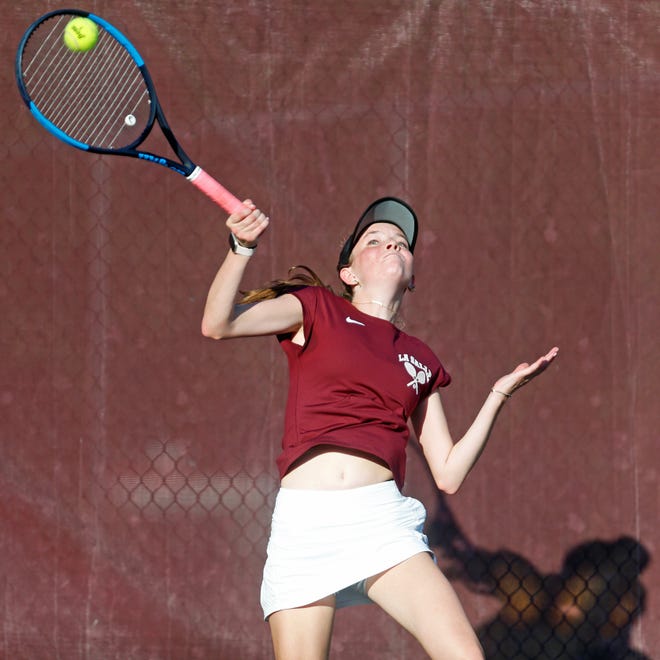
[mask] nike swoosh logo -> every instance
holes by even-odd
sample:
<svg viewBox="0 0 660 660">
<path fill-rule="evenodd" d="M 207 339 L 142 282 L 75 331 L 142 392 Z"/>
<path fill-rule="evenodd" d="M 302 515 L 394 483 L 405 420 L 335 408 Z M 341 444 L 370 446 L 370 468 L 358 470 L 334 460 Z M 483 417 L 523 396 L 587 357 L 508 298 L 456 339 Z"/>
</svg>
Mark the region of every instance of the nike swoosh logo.
<svg viewBox="0 0 660 660">
<path fill-rule="evenodd" d="M 349 316 L 347 316 L 345 320 L 346 322 L 347 323 L 354 324 L 362 326 L 365 326 L 365 324 L 359 321 L 353 319 Z"/>
</svg>

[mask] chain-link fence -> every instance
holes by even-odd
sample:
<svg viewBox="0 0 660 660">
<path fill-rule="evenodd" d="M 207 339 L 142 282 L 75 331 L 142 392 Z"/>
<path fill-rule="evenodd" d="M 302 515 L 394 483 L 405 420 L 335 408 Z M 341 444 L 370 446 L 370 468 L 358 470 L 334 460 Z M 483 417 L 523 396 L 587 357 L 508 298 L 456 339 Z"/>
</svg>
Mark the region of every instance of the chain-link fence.
<svg viewBox="0 0 660 660">
<path fill-rule="evenodd" d="M 610 540 L 588 540 L 568 550 L 557 573 L 544 573 L 529 559 L 511 550 L 488 551 L 475 545 L 469 540 L 452 514 L 444 499 L 440 496 L 434 517 L 429 522 L 429 534 L 444 571 L 454 582 L 466 585 L 470 592 L 494 599 L 498 604 L 491 617 L 479 624 L 478 633 L 487 657 L 495 660 L 624 658 L 628 659 L 649 657 L 633 648 L 631 637 L 633 625 L 645 610 L 646 590 L 641 580 L 650 560 L 648 550 L 635 538 L 624 536 Z"/>
<path fill-rule="evenodd" d="M 405 329 L 429 342 L 455 378 L 443 397 L 456 436 L 468 425 L 495 377 L 555 343 L 562 347 L 562 360 L 537 388 L 521 392 L 504 411 L 492 444 L 459 495 L 448 500 L 434 491 L 413 443 L 405 491 L 422 498 L 429 512 L 428 533 L 441 566 L 455 583 L 489 658 L 611 659 L 652 657 L 660 642 L 652 597 L 660 583 L 651 555 L 657 545 L 657 366 L 657 170 L 660 20 L 656 2 L 417 1 L 186 3 L 153 2 L 85 3 L 132 37 L 146 59 L 170 122 L 188 152 L 239 196 L 252 196 L 272 217 L 272 226 L 251 265 L 247 286 L 269 280 L 295 263 L 307 263 L 330 281 L 341 240 L 365 205 L 382 194 L 398 194 L 412 203 L 421 219 L 416 292 L 405 305 Z M 267 625 L 261 622 L 258 591 L 277 479 L 275 471 L 286 391 L 285 362 L 274 339 L 218 343 L 200 337 L 199 326 L 207 288 L 227 247 L 222 214 L 179 177 L 145 163 L 75 152 L 46 135 L 22 105 L 8 63 L 1 73 L 4 126 L 3 219 L 0 239 L 2 498 L 0 655 L 9 659 L 254 659 L 271 657 Z M 374 607 L 338 613 L 334 658 L 421 658 L 418 645 Z M 2 55 L 9 64 L 24 27 L 51 6 L 29 0 L 2 17 Z"/>
</svg>

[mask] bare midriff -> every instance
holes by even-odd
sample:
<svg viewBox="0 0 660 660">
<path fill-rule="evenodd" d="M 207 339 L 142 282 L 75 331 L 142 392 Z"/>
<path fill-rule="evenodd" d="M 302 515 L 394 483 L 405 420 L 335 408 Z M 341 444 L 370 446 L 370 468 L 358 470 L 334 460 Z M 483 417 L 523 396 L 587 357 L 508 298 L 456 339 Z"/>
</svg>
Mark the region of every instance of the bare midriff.
<svg viewBox="0 0 660 660">
<path fill-rule="evenodd" d="M 290 470 L 282 479 L 281 484 L 283 488 L 317 490 L 335 490 L 357 488 L 383 482 L 393 479 L 393 475 L 390 469 L 376 458 L 368 455 L 357 452 L 346 451 L 326 446 L 320 446 L 310 450 L 294 464 Z"/>
</svg>

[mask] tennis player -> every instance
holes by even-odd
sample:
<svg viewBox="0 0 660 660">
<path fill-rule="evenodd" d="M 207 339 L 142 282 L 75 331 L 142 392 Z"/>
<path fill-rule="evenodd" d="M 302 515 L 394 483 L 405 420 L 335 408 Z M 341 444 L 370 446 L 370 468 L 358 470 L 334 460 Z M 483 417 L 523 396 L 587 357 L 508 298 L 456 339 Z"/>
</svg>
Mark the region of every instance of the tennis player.
<svg viewBox="0 0 660 660">
<path fill-rule="evenodd" d="M 227 219 L 231 247 L 210 288 L 202 322 L 203 335 L 218 339 L 276 334 L 289 362 L 289 389 L 282 448 L 277 463 L 282 483 L 275 502 L 260 601 L 270 627 L 276 660 L 320 660 L 328 658 L 335 611 L 341 607 L 364 602 L 376 603 L 414 636 L 432 659 L 483 659 L 483 651 L 452 586 L 435 563 L 423 531 L 426 513 L 422 503 L 400 493 L 404 482 L 409 418 L 439 489 L 455 494 L 484 449 L 499 412 L 512 393 L 544 370 L 557 357 L 557 347 L 531 364 L 524 363 L 496 381 L 464 437 L 454 443 L 447 424 L 438 389 L 450 383 L 450 376 L 428 345 L 400 330 L 394 322 L 406 292 L 414 286 L 413 257 L 418 228 L 417 216 L 405 202 L 391 197 L 376 200 L 365 210 L 339 255 L 338 274 L 344 289 L 343 297 L 335 294 L 311 273 L 272 283 L 235 303 L 245 269 L 270 220 L 249 200 Z"/>
</svg>

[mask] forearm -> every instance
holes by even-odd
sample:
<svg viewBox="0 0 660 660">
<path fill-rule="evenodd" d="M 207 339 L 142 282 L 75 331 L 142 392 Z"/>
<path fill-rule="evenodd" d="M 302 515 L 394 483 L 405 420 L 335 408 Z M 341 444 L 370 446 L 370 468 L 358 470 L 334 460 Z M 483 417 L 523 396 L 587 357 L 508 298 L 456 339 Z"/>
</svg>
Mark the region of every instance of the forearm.
<svg viewBox="0 0 660 660">
<path fill-rule="evenodd" d="M 218 339 L 229 334 L 234 313 L 237 294 L 250 257 L 239 255 L 229 251 L 218 271 L 210 287 L 207 297 L 202 323 L 202 335 Z"/>
<path fill-rule="evenodd" d="M 559 348 L 555 347 L 531 364 L 521 363 L 510 373 L 497 380 L 483 405 L 468 430 L 458 443 L 453 443 L 438 391 L 433 393 L 419 405 L 413 416 L 413 424 L 435 481 L 439 488 L 449 493 L 456 492 L 484 450 L 500 410 L 511 394 L 544 371 L 557 356 Z"/>
<path fill-rule="evenodd" d="M 438 466 L 436 480 L 438 486 L 448 493 L 455 493 L 459 488 L 477 461 L 486 446 L 498 415 L 507 398 L 501 394 L 491 391 L 469 428 L 460 440 L 451 446 L 443 464 Z"/>
<path fill-rule="evenodd" d="M 209 290 L 202 322 L 202 333 L 206 336 L 218 339 L 225 337 L 234 336 L 235 303 L 242 278 L 250 258 L 251 251 L 256 247 L 259 238 L 268 226 L 270 220 L 257 208 L 250 199 L 243 201 L 243 206 L 235 211 L 228 217 L 226 225 L 230 233 L 231 250 L 227 254 L 214 279 Z"/>
</svg>

